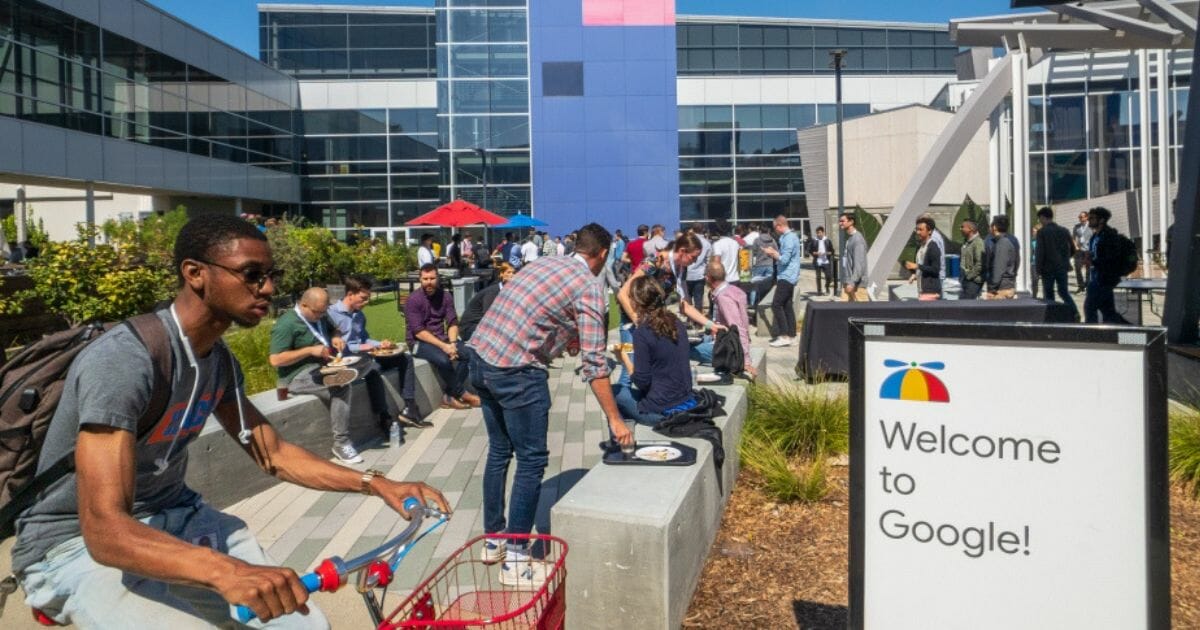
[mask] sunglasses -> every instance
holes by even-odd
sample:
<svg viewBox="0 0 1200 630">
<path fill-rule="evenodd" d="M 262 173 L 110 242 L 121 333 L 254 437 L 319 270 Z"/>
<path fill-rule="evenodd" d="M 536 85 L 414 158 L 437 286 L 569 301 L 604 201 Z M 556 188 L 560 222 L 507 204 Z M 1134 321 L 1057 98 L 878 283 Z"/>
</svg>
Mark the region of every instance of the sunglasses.
<svg viewBox="0 0 1200 630">
<path fill-rule="evenodd" d="M 247 285 L 252 286 L 261 291 L 269 280 L 274 285 L 279 283 L 284 274 L 284 270 L 275 268 L 265 270 L 255 267 L 240 270 L 231 268 L 221 264 L 209 261 L 200 260 L 201 263 L 222 269 L 233 275 L 237 276 Z"/>
</svg>

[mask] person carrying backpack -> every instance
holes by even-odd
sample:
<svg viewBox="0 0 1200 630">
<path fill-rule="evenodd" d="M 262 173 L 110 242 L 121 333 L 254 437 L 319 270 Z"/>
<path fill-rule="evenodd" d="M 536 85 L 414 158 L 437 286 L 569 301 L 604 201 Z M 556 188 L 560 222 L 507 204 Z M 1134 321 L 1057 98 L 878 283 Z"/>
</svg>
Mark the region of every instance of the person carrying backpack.
<svg viewBox="0 0 1200 630">
<path fill-rule="evenodd" d="M 1133 271 L 1137 263 L 1137 249 L 1130 240 L 1108 225 L 1112 213 L 1104 207 L 1096 207 L 1088 210 L 1088 225 L 1093 234 L 1089 243 L 1090 275 L 1084 303 L 1085 323 L 1100 323 L 1102 317 L 1104 323 L 1131 324 L 1115 310 L 1114 289 L 1124 276 Z"/>
<path fill-rule="evenodd" d="M 279 277 L 266 237 L 251 224 L 232 215 L 208 215 L 188 221 L 177 237 L 174 256 L 180 290 L 168 308 L 148 316 L 162 332 L 158 342 L 138 336 L 132 326 L 116 326 L 80 351 L 61 382 L 62 392 L 39 455 L 39 475 L 63 461 L 74 461 L 74 469 L 51 483 L 17 519 L 12 564 L 28 605 L 58 623 L 92 627 L 166 628 L 231 625 L 229 604 L 248 605 L 267 627 L 324 628 L 329 624 L 312 603 L 294 570 L 277 566 L 241 520 L 213 509 L 185 484 L 189 443 L 199 435 L 211 413 L 267 474 L 307 488 L 377 495 L 403 515 L 402 502 L 410 496 L 448 509 L 443 495 L 425 484 L 392 481 L 376 470 L 363 472 L 340 466 L 283 440 L 243 392 L 240 366 L 220 337 L 234 323 L 253 327 L 265 317 Z M 169 356 L 172 367 L 160 381 L 153 356 Z M 137 420 L 149 412 L 150 421 L 143 427 Z"/>
</svg>

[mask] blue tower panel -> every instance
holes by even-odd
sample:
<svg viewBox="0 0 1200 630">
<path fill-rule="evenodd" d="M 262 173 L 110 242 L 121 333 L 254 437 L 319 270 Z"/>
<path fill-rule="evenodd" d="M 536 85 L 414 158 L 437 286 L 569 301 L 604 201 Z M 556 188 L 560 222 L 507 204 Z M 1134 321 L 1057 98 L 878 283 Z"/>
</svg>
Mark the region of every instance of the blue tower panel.
<svg viewBox="0 0 1200 630">
<path fill-rule="evenodd" d="M 668 0 L 530 0 L 530 42 L 533 208 L 535 216 L 549 223 L 548 232 L 559 235 L 592 221 L 630 233 L 640 223 L 673 226 L 679 224 L 674 3 Z M 579 62 L 583 77 L 562 77 L 564 63 Z M 550 86 L 543 84 L 543 67 L 547 63 L 554 64 Z M 581 94 L 563 87 L 582 84 Z"/>
</svg>

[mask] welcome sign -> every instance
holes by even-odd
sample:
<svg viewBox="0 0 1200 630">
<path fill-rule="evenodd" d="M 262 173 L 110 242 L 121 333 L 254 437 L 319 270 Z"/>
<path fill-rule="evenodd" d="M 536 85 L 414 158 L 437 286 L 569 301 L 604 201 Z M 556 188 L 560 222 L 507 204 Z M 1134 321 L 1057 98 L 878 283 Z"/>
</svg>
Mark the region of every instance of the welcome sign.
<svg viewBox="0 0 1200 630">
<path fill-rule="evenodd" d="M 1164 333 L 1162 329 L 851 320 L 851 628 L 1170 628 Z"/>
</svg>

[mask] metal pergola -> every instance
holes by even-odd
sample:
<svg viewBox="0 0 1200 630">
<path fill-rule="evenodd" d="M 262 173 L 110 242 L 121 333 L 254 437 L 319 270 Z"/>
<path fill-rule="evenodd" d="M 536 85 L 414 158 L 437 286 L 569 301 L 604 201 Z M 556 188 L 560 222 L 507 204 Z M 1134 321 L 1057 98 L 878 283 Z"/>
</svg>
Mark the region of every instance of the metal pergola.
<svg viewBox="0 0 1200 630">
<path fill-rule="evenodd" d="M 1011 143 L 1012 169 L 1013 234 L 1024 240 L 1030 213 L 1026 71 L 1049 53 L 1112 50 L 1137 51 L 1139 66 L 1140 113 L 1149 123 L 1151 50 L 1158 56 L 1157 88 L 1167 87 L 1165 58 L 1170 50 L 1192 49 L 1194 70 L 1200 67 L 1200 49 L 1196 48 L 1197 12 L 1200 0 L 1129 0 L 1063 3 L 1052 0 L 1013 0 L 1013 7 L 1042 6 L 1048 10 L 950 21 L 950 39 L 962 46 L 1006 49 L 1007 54 L 996 62 L 935 143 L 897 203 L 868 254 L 868 287 L 882 287 L 891 268 L 906 243 L 910 226 L 927 206 L 970 140 L 984 122 L 991 121 L 994 146 Z M 1191 344 L 1200 340 L 1200 224 L 1196 211 L 1200 204 L 1200 124 L 1186 126 L 1173 224 L 1164 322 L 1170 343 Z M 1165 177 L 1156 203 L 1152 196 L 1150 159 L 1141 160 L 1141 226 L 1152 226 L 1151 209 L 1157 206 L 1161 237 L 1159 249 L 1164 254 L 1170 202 Z M 1167 125 L 1160 125 L 1157 144 L 1151 138 L 1150 124 L 1141 124 L 1140 147 L 1168 146 Z M 1011 95 L 1012 134 L 1001 133 L 998 115 Z M 993 168 L 993 212 L 1004 187 L 997 185 L 1006 175 Z M 1188 98 L 1187 119 L 1200 121 L 1200 98 Z M 1159 151 L 1159 173 L 1168 174 L 1167 151 Z M 1166 98 L 1158 98 L 1159 120 L 1166 120 Z M 1018 280 L 1019 290 L 1028 287 L 1028 264 Z M 1144 270 L 1149 271 L 1150 254 L 1143 255 Z"/>
</svg>

